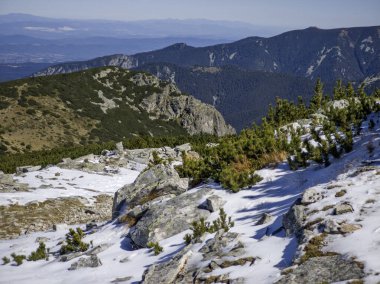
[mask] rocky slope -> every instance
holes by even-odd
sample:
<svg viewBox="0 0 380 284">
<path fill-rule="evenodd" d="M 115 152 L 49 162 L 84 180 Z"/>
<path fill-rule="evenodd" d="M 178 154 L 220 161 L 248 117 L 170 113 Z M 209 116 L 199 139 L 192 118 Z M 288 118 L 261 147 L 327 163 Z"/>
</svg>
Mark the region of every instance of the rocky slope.
<svg viewBox="0 0 380 284">
<path fill-rule="evenodd" d="M 206 133 L 220 136 L 234 133 L 234 129 L 226 124 L 221 114 L 211 106 L 207 105 L 192 97 L 182 94 L 174 84 L 162 82 L 154 76 L 145 73 L 135 72 L 113 67 L 96 69 L 71 74 L 27 79 L 0 84 L 0 114 L 2 121 L 0 128 L 0 142 L 7 151 L 32 150 L 46 149 L 66 145 L 99 141 L 119 140 L 136 135 L 165 135 Z"/>
<path fill-rule="evenodd" d="M 331 165 L 327 168 L 314 164 L 305 169 L 290 171 L 286 163 L 256 171 L 264 179 L 253 187 L 234 193 L 224 190 L 216 183 L 204 184 L 196 188 L 186 190 L 186 180 L 180 179 L 171 165 L 181 163 L 181 152 L 185 151 L 195 156 L 188 144 L 173 148 L 126 150 L 120 148 L 114 152 L 105 152 L 103 156 L 87 156 L 75 161 L 67 160 L 57 166 L 6 178 L 8 184 L 12 178 L 17 180 L 14 187 L 29 191 L 0 192 L 5 210 L 17 202 L 26 206 L 43 202 L 46 198 L 65 194 L 72 197 L 77 196 L 91 200 L 101 194 L 112 195 L 115 190 L 117 203 L 123 202 L 122 206 L 114 204 L 113 208 L 118 208 L 117 218 L 105 224 L 77 224 L 85 230 L 84 241 L 91 244 L 89 250 L 60 256 L 59 250 L 68 228 L 56 225 L 56 231 L 35 232 L 10 240 L 0 240 L 0 256 L 8 256 L 13 252 L 27 255 L 38 246 L 37 242 L 43 240 L 50 251 L 48 260 L 28 261 L 18 267 L 13 262 L 0 267 L 3 283 L 35 283 L 33 276 L 39 270 L 38 283 L 66 282 L 117 283 L 220 283 L 328 283 L 336 282 L 377 283 L 380 279 L 379 251 L 380 231 L 378 221 L 380 214 L 379 201 L 380 175 L 379 116 L 370 116 L 376 123 L 375 127 L 369 127 L 369 121 L 363 123 L 362 134 L 355 139 L 353 151 L 331 161 Z M 183 239 L 186 234 L 191 233 L 192 222 L 203 216 L 208 223 L 220 218 L 220 207 L 234 220 L 234 226 L 204 235 L 186 244 Z M 154 151 L 169 164 L 146 167 Z M 147 247 L 149 241 L 158 242 L 164 250 L 155 256 L 153 249 Z"/>
</svg>

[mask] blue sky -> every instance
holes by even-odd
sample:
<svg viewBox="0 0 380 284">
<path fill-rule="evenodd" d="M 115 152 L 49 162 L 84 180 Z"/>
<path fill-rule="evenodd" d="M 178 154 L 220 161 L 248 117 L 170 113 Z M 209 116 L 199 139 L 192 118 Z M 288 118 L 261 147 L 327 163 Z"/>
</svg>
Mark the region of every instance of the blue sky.
<svg viewBox="0 0 380 284">
<path fill-rule="evenodd" d="M 380 9 L 380 0 L 246 0 L 0 0 L 0 14 L 17 13 L 25 13 L 56 18 L 95 19 L 105 19 L 130 21 L 137 20 L 173 18 L 178 19 L 201 18 L 205 19 L 239 21 L 247 22 L 261 26 L 273 26 L 301 28 L 311 26 L 317 26 L 323 28 L 357 26 L 380 25 L 379 13 Z"/>
</svg>

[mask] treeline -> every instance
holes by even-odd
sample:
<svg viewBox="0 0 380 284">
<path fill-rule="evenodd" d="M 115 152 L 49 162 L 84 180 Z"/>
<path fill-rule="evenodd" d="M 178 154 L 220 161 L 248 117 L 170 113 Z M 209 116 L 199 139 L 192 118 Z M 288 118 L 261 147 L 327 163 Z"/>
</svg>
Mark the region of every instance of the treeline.
<svg viewBox="0 0 380 284">
<path fill-rule="evenodd" d="M 380 105 L 377 101 L 380 97 L 379 90 L 369 96 L 364 91 L 363 85 L 355 90 L 351 83 L 344 87 L 341 81 L 337 82 L 332 96 L 325 95 L 323 91 L 323 85 L 319 79 L 315 87 L 313 96 L 308 107 L 300 97 L 296 103 L 281 99 L 276 99 L 276 105 L 270 107 L 268 114 L 262 121 L 261 125 L 254 124 L 250 129 L 245 129 L 238 136 L 223 138 L 217 147 L 206 147 L 201 149 L 202 159 L 196 160 L 185 157 L 183 165 L 177 169 L 183 177 L 190 177 L 194 185 L 210 178 L 222 183 L 225 187 L 237 192 L 240 188 L 253 185 L 262 179 L 254 172 L 272 163 L 278 163 L 287 158 L 292 169 L 308 166 L 311 160 L 326 166 L 330 164 L 330 156 L 339 157 L 342 153 L 351 151 L 353 146 L 353 135 L 360 133 L 362 121 L 372 112 L 380 111 Z M 291 124 L 301 119 L 309 123 L 307 127 Z"/>
<path fill-rule="evenodd" d="M 97 155 L 101 154 L 103 150 L 107 149 L 111 150 L 115 149 L 116 142 L 111 141 L 111 142 L 95 144 L 91 144 L 83 146 L 61 147 L 50 150 L 38 151 L 33 151 L 25 153 L 9 154 L 0 155 L 0 170 L 6 173 L 14 173 L 17 167 L 29 165 L 38 165 L 45 166 L 61 162 L 63 158 L 70 158 L 74 159 L 92 153 Z M 219 138 L 218 137 L 206 134 L 201 134 L 199 135 L 162 136 L 150 137 L 152 136 L 136 137 L 123 140 L 124 148 L 130 149 L 153 148 L 167 146 L 172 147 L 187 143 L 191 143 L 194 149 L 199 150 L 206 144 L 209 142 L 218 142 Z"/>
</svg>

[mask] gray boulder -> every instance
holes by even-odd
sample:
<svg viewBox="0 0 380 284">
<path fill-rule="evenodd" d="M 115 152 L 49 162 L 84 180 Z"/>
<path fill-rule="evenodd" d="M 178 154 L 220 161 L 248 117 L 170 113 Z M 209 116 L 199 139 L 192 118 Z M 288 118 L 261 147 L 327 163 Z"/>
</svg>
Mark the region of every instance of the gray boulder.
<svg viewBox="0 0 380 284">
<path fill-rule="evenodd" d="M 173 167 L 159 164 L 141 173 L 133 184 L 124 186 L 115 193 L 113 207 L 113 219 L 120 215 L 120 212 L 124 204 L 131 208 L 136 206 L 141 205 L 158 197 L 171 194 L 178 195 L 185 192 L 188 187 L 188 179 L 181 179 Z"/>
<path fill-rule="evenodd" d="M 210 215 L 209 211 L 199 208 L 201 201 L 210 191 L 210 189 L 202 189 L 193 193 L 180 195 L 162 203 L 153 204 L 130 231 L 130 236 L 133 242 L 139 247 L 146 247 L 148 242 L 152 241 L 156 242 L 172 236 L 189 229 L 192 222 L 197 221 L 201 218 L 206 218 Z"/>
<path fill-rule="evenodd" d="M 256 225 L 260 225 L 265 224 L 269 222 L 273 219 L 273 216 L 267 213 L 263 213 L 259 220 L 256 223 Z"/>
<path fill-rule="evenodd" d="M 218 258 L 229 257 L 236 257 L 240 256 L 244 254 L 244 245 L 240 240 L 240 236 L 238 233 L 230 232 L 224 232 L 224 230 L 219 230 L 215 235 L 215 237 L 207 241 L 203 247 L 198 251 L 202 253 L 204 260 L 210 260 Z"/>
<path fill-rule="evenodd" d="M 178 277 L 179 274 L 185 270 L 188 261 L 192 254 L 192 252 L 189 245 L 178 254 L 169 261 L 157 264 L 154 264 L 147 269 L 144 273 L 142 279 L 142 284 L 155 284 L 159 283 L 166 284 L 176 283 L 175 281 Z"/>
<path fill-rule="evenodd" d="M 215 212 L 219 210 L 219 209 L 223 207 L 223 206 L 226 202 L 220 197 L 216 195 L 212 195 L 206 199 L 206 209 L 210 211 L 211 212 Z"/>
<path fill-rule="evenodd" d="M 306 217 L 305 210 L 306 206 L 300 205 L 300 199 L 298 199 L 291 207 L 289 210 L 283 217 L 282 223 L 285 230 L 287 236 L 288 236 L 295 234 L 299 238 L 302 234 L 302 228 Z"/>
<path fill-rule="evenodd" d="M 305 284 L 326 283 L 339 282 L 354 279 L 361 279 L 364 275 L 362 268 L 354 261 L 345 259 L 339 255 L 332 256 L 315 257 L 308 260 L 296 268 L 290 273 L 275 283 L 280 284 L 286 284 L 290 283 L 295 284 Z"/>
<path fill-rule="evenodd" d="M 38 171 L 42 168 L 39 164 L 38 166 L 27 166 L 17 167 L 16 169 L 16 173 L 19 174 L 30 172 Z"/>
<path fill-rule="evenodd" d="M 89 268 L 94 268 L 102 265 L 102 264 L 99 258 L 95 255 L 91 255 L 91 256 L 86 258 L 84 257 L 79 258 L 79 260 L 71 265 L 69 269 L 67 270 L 76 270 L 82 268 L 91 267 Z"/>
<path fill-rule="evenodd" d="M 317 202 L 318 200 L 322 199 L 322 194 L 315 189 L 313 188 L 312 188 L 305 191 L 302 197 L 301 203 L 304 205 L 306 205 Z"/>
<path fill-rule="evenodd" d="M 342 203 L 344 204 L 339 204 L 334 207 L 334 213 L 335 215 L 339 215 L 347 213 L 350 213 L 354 211 L 352 206 L 351 205 L 347 203 Z"/>
</svg>

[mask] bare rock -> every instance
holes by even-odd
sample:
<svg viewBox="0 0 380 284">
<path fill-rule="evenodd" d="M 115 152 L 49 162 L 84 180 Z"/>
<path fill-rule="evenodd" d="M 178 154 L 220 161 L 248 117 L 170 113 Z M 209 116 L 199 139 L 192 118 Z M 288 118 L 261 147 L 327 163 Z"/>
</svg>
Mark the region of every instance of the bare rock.
<svg viewBox="0 0 380 284">
<path fill-rule="evenodd" d="M 293 270 L 283 278 L 276 282 L 278 284 L 305 284 L 326 283 L 339 282 L 354 279 L 361 279 L 364 275 L 362 268 L 354 261 L 345 259 L 339 255 L 335 255 L 333 256 L 327 256 L 311 258 Z"/>
<path fill-rule="evenodd" d="M 323 198 L 322 194 L 315 189 L 313 188 L 306 190 L 303 195 L 301 200 L 301 204 L 306 205 L 317 202 L 317 201 L 322 199 Z"/>
<path fill-rule="evenodd" d="M 155 284 L 159 283 L 166 284 L 170 284 L 174 283 L 181 271 L 184 271 L 186 266 L 187 262 L 192 254 L 192 250 L 189 250 L 189 246 L 184 249 L 178 254 L 169 261 L 162 263 L 154 264 L 147 269 L 144 273 L 142 279 L 142 284 Z"/>
<path fill-rule="evenodd" d="M 298 237 L 302 236 L 302 231 L 304 220 L 305 222 L 306 216 L 305 210 L 306 206 L 300 205 L 300 199 L 298 199 L 291 207 L 287 213 L 283 216 L 283 221 L 282 219 L 283 226 L 285 229 L 286 235 L 289 236 L 294 234 Z"/>
<path fill-rule="evenodd" d="M 156 242 L 174 235 L 189 229 L 192 222 L 197 221 L 201 218 L 206 218 L 210 215 L 209 211 L 199 208 L 200 201 L 211 191 L 208 189 L 202 189 L 195 192 L 187 194 L 182 194 L 171 199 L 161 203 L 153 204 L 146 212 L 133 228 L 131 228 L 130 235 L 133 242 L 139 247 L 146 247 L 147 243 L 151 241 Z"/>
<path fill-rule="evenodd" d="M 223 206 L 226 202 L 220 197 L 216 195 L 212 195 L 206 199 L 206 209 L 210 211 L 211 212 L 217 212 L 220 208 L 224 207 Z"/>
<path fill-rule="evenodd" d="M 76 262 L 72 264 L 68 270 L 75 270 L 88 267 L 93 268 L 97 267 L 102 265 L 102 263 L 98 257 L 96 256 L 98 255 L 92 255 L 89 257 L 82 257 Z"/>
<path fill-rule="evenodd" d="M 188 179 L 181 179 L 175 169 L 169 165 L 159 164 L 141 173 L 133 184 L 125 186 L 118 190 L 115 194 L 113 208 L 113 217 L 115 218 L 122 212 L 120 212 L 124 204 L 128 205 L 130 207 L 141 205 L 158 197 L 171 194 L 178 195 L 185 192 L 188 187 Z"/>
<path fill-rule="evenodd" d="M 349 204 L 348 203 L 344 203 L 342 204 L 336 205 L 334 208 L 334 215 L 339 215 L 347 213 L 350 213 L 354 211 L 353 207 Z"/>
<path fill-rule="evenodd" d="M 259 220 L 256 223 L 256 225 L 260 225 L 268 223 L 269 223 L 271 220 L 272 222 L 273 216 L 267 213 L 263 213 Z"/>
</svg>

